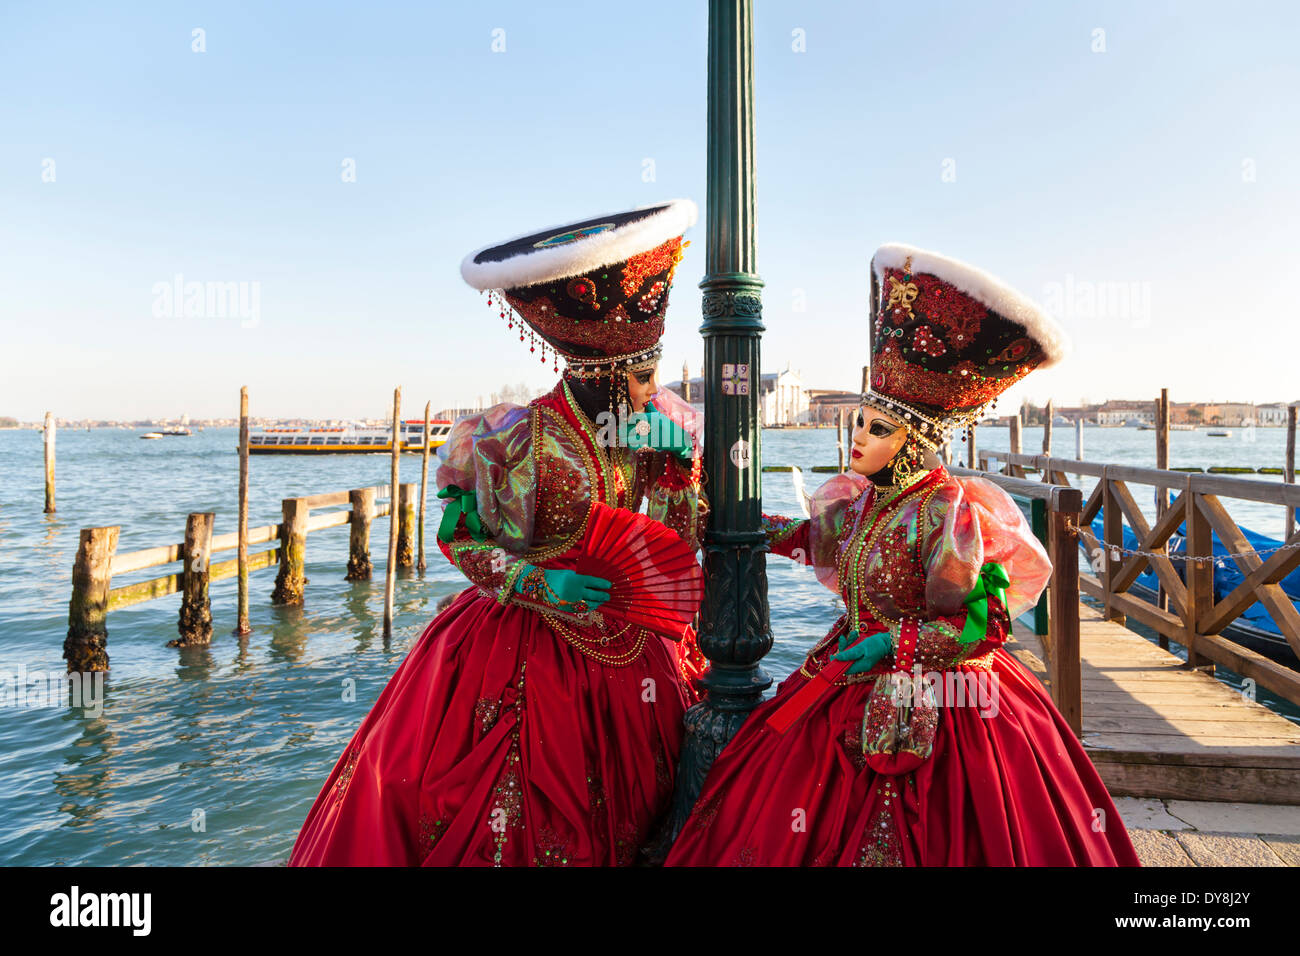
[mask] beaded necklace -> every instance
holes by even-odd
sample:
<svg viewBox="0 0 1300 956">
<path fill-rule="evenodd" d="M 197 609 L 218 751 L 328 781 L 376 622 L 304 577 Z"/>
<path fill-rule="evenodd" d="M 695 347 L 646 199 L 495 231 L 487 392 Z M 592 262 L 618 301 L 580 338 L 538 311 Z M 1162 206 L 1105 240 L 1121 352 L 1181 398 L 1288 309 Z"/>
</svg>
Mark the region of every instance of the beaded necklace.
<svg viewBox="0 0 1300 956">
<path fill-rule="evenodd" d="M 556 615 L 542 610 L 541 615 L 556 632 L 584 655 L 606 666 L 621 667 L 630 664 L 640 656 L 645 646 L 649 631 L 629 622 L 625 623 L 612 634 L 605 632 L 602 622 L 596 625 L 599 636 L 589 637 L 569 628 Z"/>
<path fill-rule="evenodd" d="M 638 659 L 643 652 L 649 633 L 644 628 L 626 623 L 612 631 L 608 630 L 604 618 L 597 614 L 593 624 L 576 627 L 568 626 L 557 614 L 539 609 L 540 616 L 553 631 L 581 653 L 605 666 L 623 667 Z M 567 433 L 582 455 L 588 474 L 593 503 L 599 497 L 609 506 L 619 506 L 621 497 L 632 487 L 626 470 L 602 453 L 595 428 L 576 401 L 567 384 L 562 381 L 565 399 L 581 433 L 575 432 L 570 420 L 551 407 L 545 407 L 561 430 Z M 578 531 L 544 556 L 551 557 L 569 550 L 583 534 L 591 511 L 590 507 Z M 535 445 L 540 448 L 540 429 L 535 426 Z"/>
<path fill-rule="evenodd" d="M 874 620 L 886 625 L 897 624 L 898 620 L 884 616 L 867 595 L 868 589 L 864 577 L 866 564 L 865 557 L 870 554 L 886 523 L 886 509 L 898 510 L 889 506 L 900 505 L 911 492 L 943 468 L 939 466 L 928 472 L 914 474 L 899 485 L 878 487 L 870 509 L 861 511 L 851 530 L 848 542 L 837 557 L 837 580 L 848 583 L 846 603 L 847 619 L 847 630 L 861 630 L 861 603 L 865 603 Z M 824 647 L 835 634 L 834 628 L 830 636 L 811 651 L 800 671 L 805 676 L 811 678 L 816 674 L 808 670 L 808 665 L 814 663 L 814 655 Z M 920 490 L 924 497 L 920 507 L 923 514 L 931 496 L 944 483 L 938 479 Z M 841 678 L 836 684 L 860 682 L 876 675 L 860 674 Z"/>
<path fill-rule="evenodd" d="M 850 598 L 855 597 L 853 589 L 861 584 L 862 556 L 870 552 L 884 524 L 882 517 L 886 508 L 901 502 L 907 493 L 931 475 L 934 471 L 912 475 L 903 484 L 878 488 L 869 513 L 860 513 L 851 532 L 848 544 L 838 555 L 837 566 L 837 576 L 840 581 L 848 581 L 850 585 Z M 856 611 L 856 602 L 851 600 L 851 614 L 854 627 L 859 623 Z M 863 535 L 858 533 L 866 529 Z"/>
<path fill-rule="evenodd" d="M 600 476 L 605 503 L 611 506 L 619 506 L 622 498 L 630 497 L 635 474 L 635 459 L 629 462 L 621 446 L 603 446 L 597 436 L 597 430 L 573 395 L 566 380 L 561 379 L 565 398 L 580 428 L 596 453 L 595 458 L 603 465 Z"/>
<path fill-rule="evenodd" d="M 543 443 L 542 411 L 549 416 L 548 420 L 576 447 L 583 460 L 583 466 L 590 486 L 593 480 L 600 480 L 600 474 L 594 458 L 580 436 L 576 434 L 566 418 L 558 411 L 546 405 L 533 407 L 532 426 L 533 455 L 540 455 Z M 526 555 L 533 564 L 553 558 L 571 549 L 585 532 L 592 508 L 588 506 L 579 526 L 567 538 L 550 548 L 530 549 Z"/>
</svg>

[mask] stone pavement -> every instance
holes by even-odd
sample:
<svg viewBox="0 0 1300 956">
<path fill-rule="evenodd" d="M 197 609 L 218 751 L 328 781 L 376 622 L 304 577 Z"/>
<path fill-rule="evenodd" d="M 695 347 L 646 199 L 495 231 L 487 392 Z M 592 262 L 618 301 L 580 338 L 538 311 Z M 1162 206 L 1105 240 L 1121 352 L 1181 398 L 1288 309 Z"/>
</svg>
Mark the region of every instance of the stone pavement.
<svg viewBox="0 0 1300 956">
<path fill-rule="evenodd" d="M 1267 867 L 1300 866 L 1300 806 L 1225 803 L 1131 797 L 1116 797 L 1115 802 L 1143 866 L 1252 866 Z"/>
</svg>

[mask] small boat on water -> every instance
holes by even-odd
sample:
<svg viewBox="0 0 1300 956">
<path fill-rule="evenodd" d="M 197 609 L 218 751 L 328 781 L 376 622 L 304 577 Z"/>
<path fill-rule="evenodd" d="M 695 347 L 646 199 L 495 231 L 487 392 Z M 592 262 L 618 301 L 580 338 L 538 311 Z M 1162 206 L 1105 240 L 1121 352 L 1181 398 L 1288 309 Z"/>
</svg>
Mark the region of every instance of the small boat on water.
<svg viewBox="0 0 1300 956">
<path fill-rule="evenodd" d="M 167 437 L 186 436 L 192 435 L 191 429 L 184 426 L 175 426 L 163 429 L 162 435 Z"/>
<path fill-rule="evenodd" d="M 249 454 L 313 454 L 392 453 L 392 431 L 388 427 L 339 426 L 335 427 L 265 427 L 249 435 Z M 424 420 L 404 420 L 401 424 L 401 452 L 423 452 Z M 430 420 L 429 449 L 436 449 L 445 443 L 454 422 L 447 420 Z"/>
<path fill-rule="evenodd" d="M 1208 437 L 1231 437 L 1232 433 L 1230 430 L 1213 430 L 1206 433 Z"/>
<path fill-rule="evenodd" d="M 160 439 L 164 437 L 163 433 L 157 432 L 149 432 L 140 436 L 141 439 Z"/>
</svg>

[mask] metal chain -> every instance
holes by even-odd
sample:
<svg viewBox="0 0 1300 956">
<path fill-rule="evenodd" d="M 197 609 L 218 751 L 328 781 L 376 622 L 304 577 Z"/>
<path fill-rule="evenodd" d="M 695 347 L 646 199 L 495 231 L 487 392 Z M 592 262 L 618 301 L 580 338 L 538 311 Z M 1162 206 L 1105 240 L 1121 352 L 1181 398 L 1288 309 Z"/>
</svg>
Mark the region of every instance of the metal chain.
<svg viewBox="0 0 1300 956">
<path fill-rule="evenodd" d="M 1123 555 L 1140 555 L 1148 557 L 1160 557 L 1173 561 L 1212 562 L 1219 566 L 1223 566 L 1223 560 L 1265 555 L 1284 550 L 1295 550 L 1300 547 L 1300 542 L 1288 544 L 1273 548 L 1236 553 L 1207 556 L 1196 556 L 1172 554 L 1164 552 L 1149 552 L 1138 549 L 1130 549 L 1098 541 L 1108 553 L 1118 552 Z M 1077 536 L 1081 529 L 1067 518 L 1067 528 Z"/>
</svg>

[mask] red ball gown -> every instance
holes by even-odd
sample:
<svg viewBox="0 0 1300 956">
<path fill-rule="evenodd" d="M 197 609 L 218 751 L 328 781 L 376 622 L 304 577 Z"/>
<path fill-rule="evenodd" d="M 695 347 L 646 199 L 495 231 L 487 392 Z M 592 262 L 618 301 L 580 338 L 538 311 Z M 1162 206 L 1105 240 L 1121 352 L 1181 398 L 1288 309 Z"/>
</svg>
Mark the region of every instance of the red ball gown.
<svg viewBox="0 0 1300 956">
<path fill-rule="evenodd" d="M 695 808 L 667 859 L 668 865 L 1139 865 L 1115 806 L 1078 741 L 1036 678 L 1003 649 L 1011 617 L 1032 607 L 1050 577 L 1050 561 L 1010 497 L 987 479 L 953 477 L 941 465 L 899 487 L 878 490 L 865 478 L 852 474 L 832 477 L 813 497 L 808 521 L 763 516 L 772 549 L 813 566 L 820 581 L 840 593 L 848 610 L 771 699 L 759 706 L 714 763 Z M 877 678 L 895 667 L 893 652 L 867 673 L 839 677 L 832 685 L 815 676 L 826 666 L 855 609 L 862 635 L 888 627 L 896 649 L 903 634 L 935 694 L 927 736 L 922 707 L 913 712 L 911 732 L 929 744 L 899 751 L 908 759 L 893 764 L 881 727 Z M 970 595 L 984 562 L 1000 562 L 1010 581 L 1002 601 L 990 594 L 986 630 L 977 642 L 962 642 Z M 786 705 L 812 681 L 823 685 L 820 696 L 810 687 L 799 700 L 811 701 L 793 721 Z M 906 725 L 892 737 L 908 743 Z"/>
<path fill-rule="evenodd" d="M 526 407 L 504 404 L 458 421 L 441 452 L 436 484 L 474 491 L 485 538 L 471 536 L 464 513 L 443 551 L 473 583 L 424 630 L 343 752 L 306 817 L 289 865 L 629 865 L 670 803 L 685 710 L 696 699 L 692 681 L 703 663 L 688 627 L 685 641 L 677 644 L 637 626 L 599 630 L 562 620 L 513 590 L 524 561 L 543 568 L 559 566 L 582 531 L 593 502 L 635 510 L 644 498 L 647 512 L 694 545 L 703 507 L 698 459 L 686 466 L 667 453 L 616 448 L 611 459 L 564 382 Z M 660 411 L 682 414 L 670 392 L 655 398 Z"/>
</svg>

